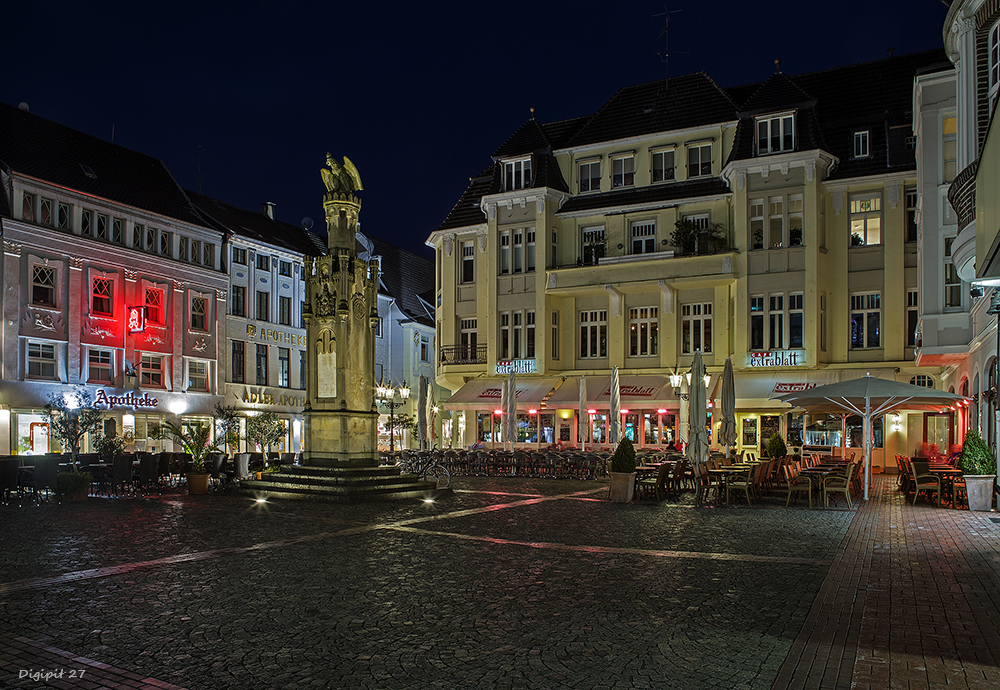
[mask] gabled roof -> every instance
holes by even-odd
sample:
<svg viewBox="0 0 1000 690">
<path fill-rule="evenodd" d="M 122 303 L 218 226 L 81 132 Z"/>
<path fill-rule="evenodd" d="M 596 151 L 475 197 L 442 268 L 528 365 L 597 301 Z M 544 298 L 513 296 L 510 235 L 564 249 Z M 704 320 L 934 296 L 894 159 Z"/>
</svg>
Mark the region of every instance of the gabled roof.
<svg viewBox="0 0 1000 690">
<path fill-rule="evenodd" d="M 468 187 L 438 229 L 444 230 L 481 224 L 485 222 L 485 218 L 480 206 L 481 197 L 490 193 L 494 183 L 499 188 L 499 173 L 497 164 L 492 164 L 475 177 L 470 178 Z"/>
<path fill-rule="evenodd" d="M 260 212 L 254 212 L 234 206 L 191 190 L 185 191 L 198 210 L 210 224 L 223 232 L 228 232 L 246 238 L 269 244 L 299 254 L 319 255 L 326 253 L 326 245 L 322 238 L 299 227 L 271 218 Z"/>
<path fill-rule="evenodd" d="M 497 160 L 513 156 L 551 150 L 551 144 L 539 122 L 532 117 L 521 125 L 493 154 L 493 158 Z"/>
<path fill-rule="evenodd" d="M 382 257 L 381 267 L 380 292 L 396 299 L 398 306 L 408 317 L 425 326 L 435 327 L 433 318 L 429 316 L 418 295 L 431 291 L 433 301 L 434 279 L 434 262 L 406 250 L 374 237 L 368 236 L 373 245 L 372 253 Z"/>
<path fill-rule="evenodd" d="M 160 160 L 83 133 L 4 103 L 0 103 L 0 161 L 11 171 L 86 194 L 196 225 L 203 225 L 186 195 Z"/>
<path fill-rule="evenodd" d="M 740 116 L 754 115 L 767 112 L 797 108 L 805 108 L 815 105 L 816 99 L 805 92 L 784 74 L 780 72 L 776 72 L 758 87 L 752 95 L 740 109 Z"/>
<path fill-rule="evenodd" d="M 621 89 L 598 111 L 564 147 L 572 147 L 667 131 L 736 120 L 736 106 L 726 93 L 704 72 L 669 78 L 668 83 L 661 80 Z"/>
</svg>

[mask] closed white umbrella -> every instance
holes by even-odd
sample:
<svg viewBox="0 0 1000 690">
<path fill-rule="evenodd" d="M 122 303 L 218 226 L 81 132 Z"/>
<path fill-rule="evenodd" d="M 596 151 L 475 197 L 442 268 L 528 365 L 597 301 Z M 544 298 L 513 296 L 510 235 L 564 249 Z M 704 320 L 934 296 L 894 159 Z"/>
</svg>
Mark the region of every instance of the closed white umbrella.
<svg viewBox="0 0 1000 690">
<path fill-rule="evenodd" d="M 506 443 L 507 433 L 507 421 L 509 402 L 508 383 L 508 379 L 501 379 L 501 392 L 500 409 L 501 413 L 494 424 L 493 437 L 495 443 L 498 439 L 502 443 Z M 495 427 L 498 422 L 500 426 L 499 430 Z"/>
<path fill-rule="evenodd" d="M 587 419 L 588 419 L 587 408 L 587 400 L 586 377 L 581 375 L 580 380 L 579 400 L 578 421 L 578 440 L 580 444 L 581 450 L 585 450 Z"/>
<path fill-rule="evenodd" d="M 610 441 L 613 446 L 621 441 L 621 399 L 619 373 L 617 365 L 613 368 L 610 387 Z"/>
<path fill-rule="evenodd" d="M 707 393 L 704 381 L 704 367 L 701 353 L 699 349 L 695 353 L 692 365 L 689 398 L 689 423 L 687 456 L 692 466 L 695 475 L 696 487 L 696 501 L 700 501 L 700 495 L 701 485 L 699 481 L 700 466 L 707 461 L 709 453 L 709 444 L 707 431 L 705 427 L 707 418 Z"/>
<path fill-rule="evenodd" d="M 737 435 L 735 408 L 735 380 L 731 358 L 727 357 L 724 368 L 721 395 L 721 421 L 718 441 L 726 447 L 726 456 L 730 456 L 730 448 L 736 443 Z"/>
<path fill-rule="evenodd" d="M 435 414 L 434 410 L 435 404 L 433 392 L 433 382 L 428 378 L 426 389 L 426 410 L 428 446 L 432 448 L 436 439 L 435 418 Z"/>
<path fill-rule="evenodd" d="M 508 379 L 508 408 L 505 410 L 508 421 L 507 436 L 506 440 L 510 442 L 513 446 L 517 439 L 517 401 L 516 376 L 512 366 Z"/>
</svg>

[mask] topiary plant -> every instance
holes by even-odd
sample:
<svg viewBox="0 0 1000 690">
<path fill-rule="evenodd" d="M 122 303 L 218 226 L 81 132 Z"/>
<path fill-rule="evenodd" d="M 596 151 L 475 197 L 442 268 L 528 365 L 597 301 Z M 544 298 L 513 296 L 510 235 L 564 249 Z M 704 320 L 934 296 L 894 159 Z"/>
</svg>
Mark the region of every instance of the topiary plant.
<svg viewBox="0 0 1000 690">
<path fill-rule="evenodd" d="M 996 475 L 996 460 L 988 446 L 976 430 L 970 430 L 965 437 L 958 465 L 965 475 Z"/>
<path fill-rule="evenodd" d="M 766 452 L 767 456 L 771 458 L 784 458 L 787 454 L 787 448 L 784 439 L 776 431 L 770 438 L 767 445 Z"/>
<path fill-rule="evenodd" d="M 633 473 L 636 469 L 636 456 L 633 444 L 628 438 L 624 438 L 619 443 L 611 459 L 611 472 L 624 473 Z"/>
</svg>

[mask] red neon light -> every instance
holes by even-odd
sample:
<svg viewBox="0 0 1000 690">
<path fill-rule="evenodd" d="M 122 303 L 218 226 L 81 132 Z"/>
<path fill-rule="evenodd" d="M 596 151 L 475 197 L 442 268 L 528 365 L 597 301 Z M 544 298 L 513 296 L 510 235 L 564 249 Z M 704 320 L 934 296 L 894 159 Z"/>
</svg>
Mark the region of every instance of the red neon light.
<svg viewBox="0 0 1000 690">
<path fill-rule="evenodd" d="M 132 333 L 143 332 L 145 327 L 145 306 L 133 306 L 127 308 L 127 332 Z"/>
<path fill-rule="evenodd" d="M 528 411 L 530 415 L 534 415 L 538 413 L 537 409 L 529 409 Z"/>
<path fill-rule="evenodd" d="M 503 413 L 502 409 L 495 409 L 494 411 L 494 415 L 502 415 Z"/>
</svg>

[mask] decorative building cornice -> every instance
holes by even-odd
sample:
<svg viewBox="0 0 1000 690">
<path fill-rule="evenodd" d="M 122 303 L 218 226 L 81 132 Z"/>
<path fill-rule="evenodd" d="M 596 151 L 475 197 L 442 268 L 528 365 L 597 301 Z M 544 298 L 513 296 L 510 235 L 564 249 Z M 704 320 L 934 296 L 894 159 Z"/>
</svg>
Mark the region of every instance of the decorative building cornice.
<svg viewBox="0 0 1000 690">
<path fill-rule="evenodd" d="M 887 200 L 892 208 L 895 209 L 899 201 L 902 184 L 900 180 L 893 180 L 886 183 L 885 187 Z"/>
<path fill-rule="evenodd" d="M 136 282 L 138 277 L 138 271 L 133 269 L 125 268 L 124 273 L 126 281 Z"/>
<path fill-rule="evenodd" d="M 840 215 L 843 206 L 844 190 L 840 189 L 831 191 L 831 200 L 834 211 L 836 215 Z"/>
<path fill-rule="evenodd" d="M 16 256 L 20 256 L 21 254 L 22 245 L 18 243 L 4 239 L 3 244 L 3 249 L 4 253 L 9 255 Z"/>
<path fill-rule="evenodd" d="M 455 237 L 454 233 L 450 233 L 443 236 L 443 246 L 445 255 L 450 257 L 452 253 L 454 244 Z"/>
<path fill-rule="evenodd" d="M 478 231 L 479 247 L 481 252 L 485 252 L 487 248 L 488 242 L 488 231 L 484 229 Z"/>
<path fill-rule="evenodd" d="M 173 287 L 176 292 L 183 292 L 185 287 L 183 282 L 177 279 L 173 279 Z"/>
<path fill-rule="evenodd" d="M 67 258 L 69 258 L 70 268 L 74 270 L 83 270 L 83 265 L 84 259 L 81 257 L 71 256 Z"/>
<path fill-rule="evenodd" d="M 227 297 L 227 290 L 223 289 L 216 289 L 216 296 L 218 300 L 225 300 Z"/>
</svg>

